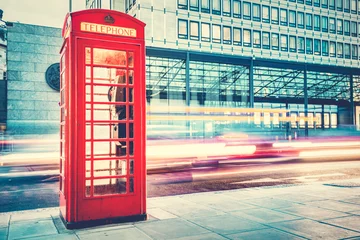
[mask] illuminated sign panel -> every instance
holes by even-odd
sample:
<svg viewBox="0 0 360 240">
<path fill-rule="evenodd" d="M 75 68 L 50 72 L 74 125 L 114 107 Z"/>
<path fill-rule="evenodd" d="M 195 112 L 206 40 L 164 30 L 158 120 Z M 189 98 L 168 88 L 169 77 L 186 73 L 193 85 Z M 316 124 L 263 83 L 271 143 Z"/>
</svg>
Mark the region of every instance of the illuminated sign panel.
<svg viewBox="0 0 360 240">
<path fill-rule="evenodd" d="M 81 31 L 89 32 L 106 34 L 120 36 L 132 37 L 136 37 L 136 29 L 128 28 L 113 26 L 98 24 L 91 23 L 85 22 L 81 22 L 81 26 L 80 27 Z"/>
</svg>

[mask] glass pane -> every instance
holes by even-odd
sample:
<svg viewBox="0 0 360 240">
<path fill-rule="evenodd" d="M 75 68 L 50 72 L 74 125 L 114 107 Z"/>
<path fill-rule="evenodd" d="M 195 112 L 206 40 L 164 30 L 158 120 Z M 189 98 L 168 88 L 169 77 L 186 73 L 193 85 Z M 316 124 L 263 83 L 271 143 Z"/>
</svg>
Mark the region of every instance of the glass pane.
<svg viewBox="0 0 360 240">
<path fill-rule="evenodd" d="M 91 195 L 91 180 L 86 180 L 86 188 L 85 193 L 86 197 L 92 196 Z"/>
<path fill-rule="evenodd" d="M 132 193 L 134 192 L 134 179 L 135 178 L 131 177 L 130 177 L 129 181 L 130 179 L 129 184 L 129 192 Z"/>
<path fill-rule="evenodd" d="M 127 165 L 126 160 L 102 160 L 100 161 L 94 161 L 94 169 L 93 171 L 94 177 L 115 176 L 119 176 L 128 174 L 127 173 Z"/>
<path fill-rule="evenodd" d="M 129 123 L 129 137 L 132 138 L 134 137 L 134 124 L 133 123 Z"/>
<path fill-rule="evenodd" d="M 128 52 L 128 67 L 134 67 L 134 53 L 132 52 Z"/>
<path fill-rule="evenodd" d="M 130 159 L 130 169 L 129 173 L 132 174 L 134 174 L 134 160 L 132 159 Z"/>
<path fill-rule="evenodd" d="M 113 194 L 121 194 L 126 193 L 126 178 L 112 178 L 110 179 L 95 179 L 94 182 L 94 196 L 104 195 Z"/>
<path fill-rule="evenodd" d="M 128 73 L 128 80 L 129 84 L 133 84 L 134 71 L 133 70 L 129 70 Z"/>
<path fill-rule="evenodd" d="M 93 58 L 93 64 L 106 65 L 111 65 L 122 66 L 126 67 L 127 60 L 126 57 L 126 53 L 125 51 L 121 51 L 105 49 L 94 48 L 93 51 L 94 60 Z"/>
<path fill-rule="evenodd" d="M 91 161 L 86 161 L 86 165 L 85 163 L 86 167 L 86 178 L 90 178 L 91 176 Z"/>
<path fill-rule="evenodd" d="M 85 48 L 85 60 L 86 64 L 91 64 L 91 48 Z"/>
<path fill-rule="evenodd" d="M 135 142 L 131 141 L 129 143 L 129 155 L 133 156 L 134 154 L 134 143 Z"/>
<path fill-rule="evenodd" d="M 133 118 L 134 112 L 134 106 L 130 105 L 129 108 L 129 119 L 131 120 L 135 119 Z"/>
<path fill-rule="evenodd" d="M 98 124 L 93 126 L 94 135 L 94 139 L 107 139 L 111 138 L 111 133 L 115 127 L 115 125 L 111 124 L 104 124 L 102 125 Z"/>
</svg>

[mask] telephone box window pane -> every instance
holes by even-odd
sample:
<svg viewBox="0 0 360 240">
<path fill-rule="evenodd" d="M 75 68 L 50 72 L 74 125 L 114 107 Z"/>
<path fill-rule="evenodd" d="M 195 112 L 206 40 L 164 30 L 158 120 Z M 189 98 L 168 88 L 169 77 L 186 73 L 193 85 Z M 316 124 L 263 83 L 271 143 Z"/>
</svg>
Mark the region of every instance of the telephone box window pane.
<svg viewBox="0 0 360 240">
<path fill-rule="evenodd" d="M 93 82 L 96 83 L 100 83 L 104 84 L 111 83 L 116 83 L 120 80 L 118 79 L 121 78 L 120 81 L 126 80 L 127 79 L 123 79 L 127 71 L 113 68 L 101 68 L 95 67 L 97 68 L 93 68 Z"/>
<path fill-rule="evenodd" d="M 272 41 L 271 39 L 272 45 L 272 50 L 279 50 L 279 34 L 275 33 L 272 33 Z"/>
<path fill-rule="evenodd" d="M 261 36 L 260 31 L 253 31 L 253 47 L 256 48 L 261 48 Z"/>
<path fill-rule="evenodd" d="M 85 190 L 86 188 L 85 192 L 85 196 L 87 197 L 90 197 L 91 195 L 91 180 L 86 180 L 85 183 Z"/>
<path fill-rule="evenodd" d="M 330 52 L 330 57 L 336 57 L 336 42 L 330 42 L 330 49 L 329 54 Z"/>
<path fill-rule="evenodd" d="M 267 23 L 271 22 L 270 21 L 270 7 L 268 6 L 263 5 L 262 8 L 262 22 Z"/>
<path fill-rule="evenodd" d="M 134 178 L 132 177 L 130 177 L 129 182 L 129 192 L 132 193 L 134 192 Z"/>
<path fill-rule="evenodd" d="M 215 43 L 221 43 L 221 26 L 219 25 L 214 25 L 216 24 L 212 25 L 212 29 L 213 39 L 212 41 Z"/>
<path fill-rule="evenodd" d="M 298 37 L 298 52 L 301 53 L 305 53 L 305 41 L 304 37 Z"/>
<path fill-rule="evenodd" d="M 87 84 L 88 83 L 92 82 L 91 81 L 91 70 L 92 68 L 88 66 L 87 66 L 85 70 L 86 70 L 85 75 Z M 62 79 L 65 80 L 65 79 L 66 78 Z M 65 85 L 65 82 L 64 83 Z"/>
<path fill-rule="evenodd" d="M 133 84 L 134 72 L 133 70 L 129 70 L 128 73 L 128 82 L 131 86 Z"/>
<path fill-rule="evenodd" d="M 94 142 L 93 145 L 94 146 L 93 153 L 95 158 L 98 157 L 109 157 L 110 153 L 110 148 L 111 142 Z"/>
<path fill-rule="evenodd" d="M 134 106 L 130 105 L 129 108 L 129 119 L 132 120 L 135 118 L 133 116 L 134 112 Z"/>
<path fill-rule="evenodd" d="M 95 140 L 100 139 L 107 139 L 111 138 L 111 133 L 116 126 L 116 124 L 104 123 L 100 125 L 100 124 L 93 125 L 93 137 Z M 111 120 L 110 116 L 109 115 L 108 119 L 100 119 L 103 120 Z M 107 117 L 102 117 L 105 118 Z M 113 119 L 116 120 L 118 119 Z"/>
<path fill-rule="evenodd" d="M 245 29 L 243 30 L 244 36 L 244 46 L 249 47 L 251 47 L 251 30 Z"/>
<path fill-rule="evenodd" d="M 178 22 L 178 38 L 184 39 L 188 39 L 188 22 L 187 20 L 183 20 L 179 19 Z"/>
<path fill-rule="evenodd" d="M 241 18 L 241 4 L 239 0 L 234 0 L 233 5 L 233 17 L 236 18 Z"/>
<path fill-rule="evenodd" d="M 339 58 L 343 58 L 343 43 L 337 43 L 337 57 Z"/>
<path fill-rule="evenodd" d="M 321 43 L 320 45 L 321 41 L 318 39 L 314 39 L 314 55 L 321 55 Z"/>
<path fill-rule="evenodd" d="M 294 36 L 289 36 L 289 48 L 290 52 L 294 52 L 298 51 L 296 49 L 296 37 Z"/>
<path fill-rule="evenodd" d="M 108 195 L 111 194 L 125 194 L 126 192 L 126 187 L 127 179 L 125 178 L 111 178 L 107 179 L 94 179 L 94 196 Z"/>
<path fill-rule="evenodd" d="M 105 49 L 94 48 L 93 51 L 93 55 L 94 59 L 93 60 L 93 64 L 104 65 L 113 65 L 117 66 L 126 67 L 127 60 L 126 57 L 126 52 L 124 51 L 113 50 Z"/>
<path fill-rule="evenodd" d="M 296 13 L 298 14 L 298 20 L 297 18 L 298 22 L 298 28 L 302 28 L 303 30 L 304 26 L 304 21 L 305 23 L 304 18 L 304 14 L 305 13 L 301 12 Z"/>
<path fill-rule="evenodd" d="M 89 158 L 91 157 L 92 147 L 91 148 L 91 143 L 90 142 L 86 142 L 86 157 Z"/>
<path fill-rule="evenodd" d="M 129 123 L 129 138 L 134 138 L 134 124 L 133 123 Z"/>
<path fill-rule="evenodd" d="M 122 176 L 127 174 L 127 164 L 126 160 L 99 160 L 97 161 L 93 161 L 94 167 L 93 173 L 94 177 L 98 177 L 115 176 Z"/>
<path fill-rule="evenodd" d="M 247 2 L 243 2 L 243 18 L 247 20 L 251 20 L 251 3 Z"/>
<path fill-rule="evenodd" d="M 85 165 L 86 173 L 86 178 L 90 178 L 91 176 L 91 161 L 86 161 Z"/>
<path fill-rule="evenodd" d="M 134 53 L 132 52 L 128 52 L 128 67 L 133 68 L 134 66 Z"/>
<path fill-rule="evenodd" d="M 133 88 L 129 88 L 129 102 L 133 103 L 132 102 L 134 101 L 133 97 L 134 89 Z"/>
<path fill-rule="evenodd" d="M 201 11 L 205 13 L 210 13 L 210 0 L 201 0 Z"/>
<path fill-rule="evenodd" d="M 85 60 L 86 64 L 91 64 L 91 48 L 85 48 Z"/>
<path fill-rule="evenodd" d="M 231 44 L 232 40 L 231 31 L 231 27 L 228 27 L 224 26 L 223 29 L 223 43 L 226 44 Z"/>
<path fill-rule="evenodd" d="M 132 159 L 130 159 L 130 169 L 129 174 L 134 174 L 134 160 Z"/>
<path fill-rule="evenodd" d="M 306 54 L 313 54 L 313 39 L 309 38 L 306 38 Z"/>
<path fill-rule="evenodd" d="M 198 22 L 190 21 L 190 39 L 193 40 L 199 40 L 199 24 Z"/>
<path fill-rule="evenodd" d="M 131 141 L 129 143 L 129 155 L 132 156 L 134 155 L 134 143 L 135 142 Z"/>
<path fill-rule="evenodd" d="M 231 16 L 231 1 L 229 0 L 223 0 L 223 5 L 224 3 L 223 10 L 223 15 L 226 16 Z"/>
<path fill-rule="evenodd" d="M 270 49 L 270 33 L 268 32 L 262 32 L 262 36 L 263 46 L 262 44 L 263 49 Z"/>
<path fill-rule="evenodd" d="M 279 9 L 275 7 L 272 7 L 271 10 L 271 19 L 272 19 L 271 23 L 275 24 L 279 24 Z"/>
<path fill-rule="evenodd" d="M 241 46 L 242 44 L 242 38 L 241 29 L 237 28 L 235 28 L 233 29 L 234 33 L 234 39 L 233 43 L 234 45 L 238 45 Z"/>
<path fill-rule="evenodd" d="M 92 128 L 91 130 L 91 125 L 87 124 L 85 130 L 86 132 L 85 136 L 86 134 L 86 140 L 90 140 L 91 138 L 91 132 Z"/>
<path fill-rule="evenodd" d="M 209 42 L 210 40 L 210 24 L 204 23 L 202 23 L 201 26 L 201 40 L 204 41 Z"/>
<path fill-rule="evenodd" d="M 213 0 L 213 4 L 212 13 L 218 15 L 222 14 L 221 13 L 221 0 Z"/>
</svg>

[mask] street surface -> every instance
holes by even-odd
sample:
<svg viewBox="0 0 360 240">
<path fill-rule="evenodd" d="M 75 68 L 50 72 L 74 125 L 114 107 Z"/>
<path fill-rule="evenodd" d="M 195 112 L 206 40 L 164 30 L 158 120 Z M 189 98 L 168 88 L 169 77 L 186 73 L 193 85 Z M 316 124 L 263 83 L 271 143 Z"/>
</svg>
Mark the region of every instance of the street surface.
<svg viewBox="0 0 360 240">
<path fill-rule="evenodd" d="M 346 161 L 325 161 L 293 160 L 295 161 L 273 162 L 247 162 L 234 164 L 228 163 L 210 167 L 200 167 L 186 170 L 149 174 L 147 178 L 148 192 L 148 197 L 153 197 L 221 190 L 290 184 L 298 184 L 343 179 L 351 179 L 360 177 L 360 160 Z M 56 170 L 56 166 L 52 165 L 47 166 L 20 167 L 0 167 L 0 212 L 5 212 L 58 206 L 58 182 L 57 177 L 51 176 Z M 21 175 L 24 171 L 33 172 L 33 175 L 29 174 Z"/>
</svg>

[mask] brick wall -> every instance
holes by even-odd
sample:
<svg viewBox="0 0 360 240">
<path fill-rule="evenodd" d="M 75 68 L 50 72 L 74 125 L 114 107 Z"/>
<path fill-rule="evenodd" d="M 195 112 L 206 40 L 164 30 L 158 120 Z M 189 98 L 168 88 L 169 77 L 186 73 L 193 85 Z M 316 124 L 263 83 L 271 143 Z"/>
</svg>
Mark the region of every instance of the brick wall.
<svg viewBox="0 0 360 240">
<path fill-rule="evenodd" d="M 8 81 L 7 128 L 10 133 L 17 134 L 50 134 L 59 132 L 59 93 L 48 86 L 45 79 L 45 73 L 48 67 L 52 64 L 58 62 L 60 57 L 59 52 L 62 44 L 61 29 L 17 23 L 14 23 L 14 26 L 8 29 L 8 60 L 7 65 Z"/>
</svg>

